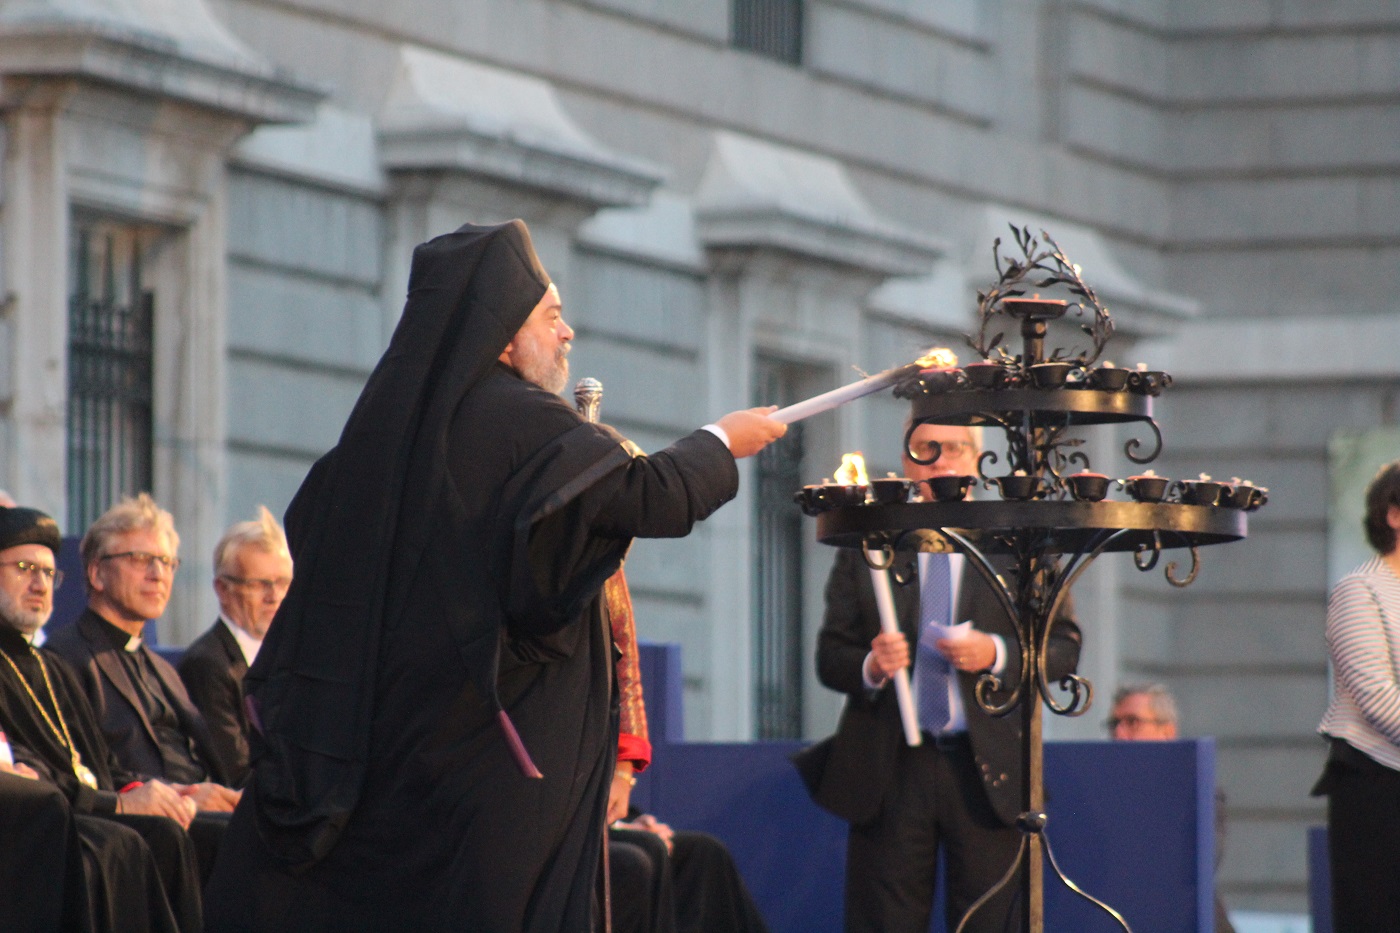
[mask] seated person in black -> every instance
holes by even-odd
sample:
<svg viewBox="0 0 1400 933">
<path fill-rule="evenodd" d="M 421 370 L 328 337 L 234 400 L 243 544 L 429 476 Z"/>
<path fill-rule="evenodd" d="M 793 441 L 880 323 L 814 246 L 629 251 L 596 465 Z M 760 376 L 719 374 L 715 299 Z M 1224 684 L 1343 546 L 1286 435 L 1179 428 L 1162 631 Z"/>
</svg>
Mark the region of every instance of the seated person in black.
<svg viewBox="0 0 1400 933">
<path fill-rule="evenodd" d="M 54 565 L 61 538 L 53 520 L 37 510 L 0 507 L 0 728 L 5 740 L 0 749 L 0 811 L 4 818 L 0 862 L 23 860 L 24 871 L 0 871 L 0 879 L 25 879 L 22 888 L 0 892 L 0 929 L 48 928 L 126 931 L 130 932 L 198 930 L 201 922 L 199 884 L 193 844 L 183 828 L 195 814 L 195 804 L 162 781 L 141 782 L 114 762 L 73 672 L 59 657 L 31 643 L 52 612 L 52 593 L 61 579 Z M 56 912 L 62 915 L 56 927 L 44 920 Z M 49 853 L 43 861 L 31 861 L 37 851 Z"/>
<path fill-rule="evenodd" d="M 764 921 L 726 846 L 718 838 L 699 832 L 673 829 L 653 816 L 633 810 L 627 820 L 615 822 L 608 831 L 615 933 L 767 933 Z"/>
</svg>

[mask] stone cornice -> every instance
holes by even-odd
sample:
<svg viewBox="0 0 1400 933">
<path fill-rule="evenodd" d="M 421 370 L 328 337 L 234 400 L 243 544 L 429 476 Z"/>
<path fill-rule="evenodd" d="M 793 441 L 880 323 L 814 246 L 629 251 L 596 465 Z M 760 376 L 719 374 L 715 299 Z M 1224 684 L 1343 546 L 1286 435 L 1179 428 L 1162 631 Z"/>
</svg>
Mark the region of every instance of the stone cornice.
<svg viewBox="0 0 1400 933">
<path fill-rule="evenodd" d="M 665 176 L 650 163 L 606 150 L 580 130 L 561 108 L 549 82 L 405 45 L 401 50 L 398 74 L 378 118 L 381 163 L 390 172 L 455 172 L 563 196 L 595 208 L 643 205 Z"/>
<path fill-rule="evenodd" d="M 259 124 L 299 122 L 311 118 L 324 92 L 287 76 L 253 58 L 231 55 L 218 58 L 196 54 L 173 36 L 114 23 L 89 20 L 10 20 L 0 13 L 0 76 L 31 78 L 80 78 L 151 96 L 174 99 Z"/>
<path fill-rule="evenodd" d="M 853 186 L 839 162 L 737 134 L 719 133 L 695 200 L 695 230 L 700 241 L 710 250 L 767 249 L 837 264 L 882 277 L 925 274 L 945 249 L 938 241 L 879 219 Z"/>
</svg>

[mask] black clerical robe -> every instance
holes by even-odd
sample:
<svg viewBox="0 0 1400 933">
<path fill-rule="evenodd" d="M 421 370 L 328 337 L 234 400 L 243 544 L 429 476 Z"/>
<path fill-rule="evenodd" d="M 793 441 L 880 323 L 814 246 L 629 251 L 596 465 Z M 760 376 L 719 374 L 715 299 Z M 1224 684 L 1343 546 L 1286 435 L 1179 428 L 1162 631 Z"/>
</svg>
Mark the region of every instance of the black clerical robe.
<svg viewBox="0 0 1400 933">
<path fill-rule="evenodd" d="M 41 775 L 43 785 L 57 789 L 70 807 L 84 874 L 85 896 L 81 910 L 84 929 L 122 931 L 199 930 L 201 923 L 200 881 L 194 846 L 187 833 L 169 818 L 115 813 L 119 788 L 139 779 L 119 766 L 102 737 L 95 715 L 67 662 L 45 648 L 34 649 L 16 631 L 0 625 L 0 648 L 10 663 L 0 662 L 0 727 L 7 735 L 15 760 L 28 765 Z M 68 736 L 98 785 L 92 788 L 75 777 L 67 744 Z M 34 704 L 42 704 L 47 721 Z"/>
<path fill-rule="evenodd" d="M 722 441 L 701 430 L 654 456 L 633 458 L 611 430 L 585 422 L 560 398 L 523 380 L 496 360 L 548 285 L 519 222 L 495 228 L 468 227 L 418 248 L 401 325 L 334 449 L 313 468 L 286 517 L 297 575 L 245 682 L 254 707 L 254 777 L 234 817 L 207 895 L 209 930 L 414 930 L 549 931 L 588 929 L 616 738 L 612 712 L 612 646 L 598 595 L 634 536 L 680 536 L 737 492 L 737 468 Z"/>
<path fill-rule="evenodd" d="M 73 814 L 65 798 L 53 785 L 0 771 L 0 863 L 0 930 L 22 931 L 84 930 L 86 913 L 83 862 Z"/>
<path fill-rule="evenodd" d="M 0 772 L 0 904 L 0 929 L 10 933 L 182 933 L 169 905 L 155 857 L 139 833 L 108 818 L 75 813 L 61 790 L 51 783 Z M 197 905 L 183 933 L 195 932 L 199 919 Z"/>
</svg>

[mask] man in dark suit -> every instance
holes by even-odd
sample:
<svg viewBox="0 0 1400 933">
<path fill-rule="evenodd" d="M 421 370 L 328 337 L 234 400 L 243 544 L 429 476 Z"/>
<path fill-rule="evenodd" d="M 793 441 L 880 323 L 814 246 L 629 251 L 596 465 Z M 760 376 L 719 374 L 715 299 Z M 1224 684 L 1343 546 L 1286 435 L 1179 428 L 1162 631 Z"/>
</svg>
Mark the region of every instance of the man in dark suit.
<svg viewBox="0 0 1400 933">
<path fill-rule="evenodd" d="M 249 774 L 248 719 L 243 700 L 243 680 L 290 585 L 293 565 L 284 531 L 265 507 L 259 507 L 259 519 L 235 524 L 227 530 L 214 549 L 215 590 L 220 603 L 220 617 L 211 628 L 189 645 L 177 669 L 194 703 L 205 718 L 220 756 L 228 766 L 234 786 L 243 786 Z"/>
<path fill-rule="evenodd" d="M 228 787 L 228 770 L 217 751 L 205 721 L 191 701 L 175 669 L 146 645 L 142 639 L 145 623 L 164 614 L 177 565 L 178 538 L 170 515 L 143 492 L 139 497 L 124 499 L 101 516 L 86 533 L 80 545 L 89 604 L 75 624 L 54 634 L 47 645 L 77 669 L 85 692 L 96 713 L 104 736 L 120 764 L 129 771 L 180 786 L 202 812 L 230 812 L 240 795 Z"/>
<path fill-rule="evenodd" d="M 990 670 L 1008 685 L 1020 677 L 1020 648 L 1014 627 L 986 582 L 961 555 L 898 553 L 894 563 L 904 584 L 892 587 L 901 632 L 882 634 L 870 570 L 857 550 L 841 551 L 826 586 L 826 614 L 817 649 L 818 675 L 824 685 L 848 695 L 836 735 L 799 756 L 798 766 L 818 803 L 850 823 L 846 866 L 846 930 L 923 933 L 928 930 L 939 851 L 946 858 L 948 927 L 951 931 L 975 901 L 992 888 L 1009 870 L 1021 840 L 1015 821 L 1021 810 L 1020 716 L 991 717 L 980 709 L 973 693 L 980 673 Z M 904 455 L 905 474 L 912 479 L 975 474 L 981 439 L 967 426 L 919 425 L 910 442 L 923 465 Z M 1021 909 L 1014 880 L 973 916 L 966 930 L 978 933 L 1018 928 Z M 1054 624 L 1047 667 L 1052 680 L 1073 671 L 1078 662 L 1079 631 L 1064 613 Z M 906 745 L 891 678 L 910 665 L 923 739 L 918 748 Z M 931 628 L 927 623 L 950 625 L 964 619 L 974 624 L 953 632 Z"/>
</svg>

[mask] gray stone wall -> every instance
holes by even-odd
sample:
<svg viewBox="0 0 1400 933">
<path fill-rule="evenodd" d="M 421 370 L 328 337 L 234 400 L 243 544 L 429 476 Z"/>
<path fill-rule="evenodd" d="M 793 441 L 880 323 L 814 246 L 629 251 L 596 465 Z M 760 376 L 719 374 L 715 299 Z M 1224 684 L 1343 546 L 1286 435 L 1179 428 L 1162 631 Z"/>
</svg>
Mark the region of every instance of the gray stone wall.
<svg viewBox="0 0 1400 933">
<path fill-rule="evenodd" d="M 265 504 L 280 517 L 312 462 L 335 444 L 345 419 L 385 344 L 379 291 L 383 274 L 381 209 L 374 196 L 245 165 L 230 174 L 228 338 L 227 342 L 228 478 L 228 522 L 253 517 L 257 504 Z"/>
</svg>

